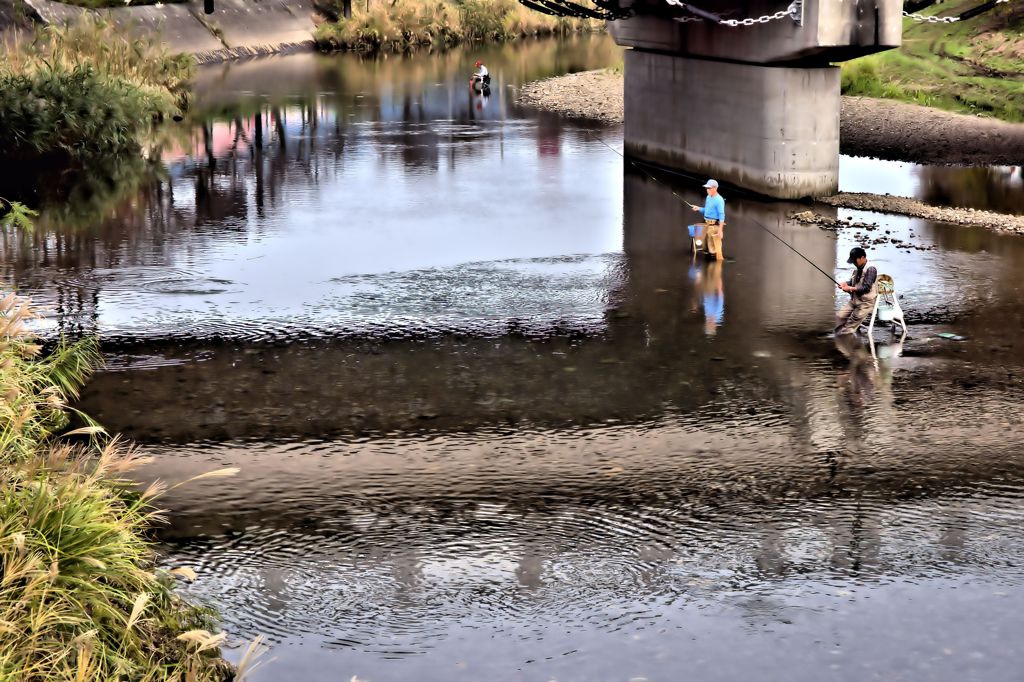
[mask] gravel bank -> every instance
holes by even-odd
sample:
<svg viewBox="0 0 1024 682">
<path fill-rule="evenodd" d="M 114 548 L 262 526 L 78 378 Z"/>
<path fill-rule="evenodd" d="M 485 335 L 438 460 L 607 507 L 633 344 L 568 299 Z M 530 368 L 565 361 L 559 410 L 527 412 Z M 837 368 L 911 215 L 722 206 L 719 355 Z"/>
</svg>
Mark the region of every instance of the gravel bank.
<svg viewBox="0 0 1024 682">
<path fill-rule="evenodd" d="M 972 209 L 935 207 L 910 198 L 864 193 L 840 193 L 834 196 L 821 198 L 816 201 L 838 207 L 899 214 L 941 222 L 967 226 L 988 228 L 1000 232 L 1024 235 L 1024 216 L 1010 215 Z"/>
<path fill-rule="evenodd" d="M 928 164 L 982 165 L 1018 165 L 1024 157 L 1024 125 L 960 114 L 894 101 L 857 97 L 843 97 L 841 109 L 841 152 L 846 154 Z"/>
<path fill-rule="evenodd" d="M 528 83 L 520 89 L 519 96 L 520 103 L 542 109 L 553 111 L 569 117 L 584 118 L 611 123 L 621 123 L 624 119 L 623 74 L 607 70 L 598 70 L 571 74 Z"/>
<path fill-rule="evenodd" d="M 1013 124 L 892 101 L 858 97 L 843 97 L 841 111 L 841 152 L 847 154 L 930 164 L 997 165 L 1018 165 L 1024 158 L 1024 124 Z M 565 115 L 621 123 L 623 119 L 623 74 L 605 70 L 572 74 L 531 83 L 520 90 L 520 101 L 525 104 L 559 112 Z"/>
</svg>

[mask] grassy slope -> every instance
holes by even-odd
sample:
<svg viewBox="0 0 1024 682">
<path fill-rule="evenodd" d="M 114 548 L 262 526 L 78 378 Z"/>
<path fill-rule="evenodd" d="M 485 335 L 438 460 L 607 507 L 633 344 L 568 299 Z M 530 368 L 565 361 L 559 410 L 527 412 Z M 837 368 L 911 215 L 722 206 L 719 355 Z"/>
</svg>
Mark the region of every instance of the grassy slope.
<svg viewBox="0 0 1024 682">
<path fill-rule="evenodd" d="M 843 64 L 843 94 L 890 98 L 961 112 L 983 114 L 1011 121 L 1024 121 L 1024 3 L 1007 3 L 992 11 L 966 21 L 952 24 L 923 24 L 906 19 L 902 48 L 866 57 Z M 951 0 L 924 10 L 925 14 L 951 16 L 977 4 L 977 0 Z"/>
</svg>

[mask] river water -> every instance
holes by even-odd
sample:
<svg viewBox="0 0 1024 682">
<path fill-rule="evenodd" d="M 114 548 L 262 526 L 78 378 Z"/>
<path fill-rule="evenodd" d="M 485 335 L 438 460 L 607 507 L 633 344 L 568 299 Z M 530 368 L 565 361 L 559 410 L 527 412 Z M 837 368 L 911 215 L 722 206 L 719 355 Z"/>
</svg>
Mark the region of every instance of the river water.
<svg viewBox="0 0 1024 682">
<path fill-rule="evenodd" d="M 86 388 L 80 405 L 111 429 L 134 437 L 154 459 L 140 477 L 174 482 L 224 465 L 242 468 L 235 478 L 193 483 L 164 497 L 172 521 L 161 533 L 165 565 L 193 567 L 200 577 L 184 591 L 220 609 L 236 661 L 247 639 L 264 634 L 273 648 L 255 680 L 900 680 L 1020 680 L 1024 571 L 1023 347 L 1019 342 L 1024 241 L 995 233 L 824 207 L 822 213 L 880 225 L 829 232 L 789 220 L 803 206 L 729 197 L 725 264 L 693 261 L 683 226 L 696 215 L 671 195 L 699 199 L 699 183 L 666 174 L 652 180 L 603 146 L 621 147 L 621 130 L 522 110 L 513 101 L 518 84 L 550 75 L 616 63 L 620 55 L 605 37 L 481 49 L 495 79 L 487 102 L 470 94 L 464 80 L 476 51 L 375 60 L 307 54 L 219 66 L 199 75 L 196 121 L 180 126 L 151 165 L 119 176 L 132 192 L 75 191 L 71 210 L 45 209 L 34 239 L 5 238 L 2 277 L 51 306 L 43 333 L 100 331 L 109 364 Z M 840 347 L 828 335 L 836 303 L 831 283 L 775 239 L 778 235 L 827 272 L 845 273 L 848 248 L 867 241 L 874 264 L 894 277 L 911 326 L 903 343 L 887 329 Z M 925 169 L 844 158 L 843 189 L 921 193 L 938 177 L 982 207 L 1021 205 L 1013 171 Z"/>
</svg>

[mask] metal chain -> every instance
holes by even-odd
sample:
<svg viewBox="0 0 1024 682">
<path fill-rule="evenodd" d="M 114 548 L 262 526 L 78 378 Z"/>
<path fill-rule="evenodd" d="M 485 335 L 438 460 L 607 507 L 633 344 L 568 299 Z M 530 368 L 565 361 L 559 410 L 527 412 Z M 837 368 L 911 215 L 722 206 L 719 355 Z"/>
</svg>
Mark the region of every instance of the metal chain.
<svg viewBox="0 0 1024 682">
<path fill-rule="evenodd" d="M 925 15 L 903 11 L 903 16 L 919 23 L 944 24 L 949 24 L 961 21 L 960 17 L 944 17 Z M 1007 3 L 1011 0 L 996 0 L 995 5 Z"/>
<path fill-rule="evenodd" d="M 764 15 L 757 18 L 748 18 L 740 20 L 722 20 L 722 24 L 733 27 L 744 26 L 752 26 L 756 24 L 764 24 L 785 18 L 790 16 L 790 9 L 788 8 L 769 15 Z"/>
<path fill-rule="evenodd" d="M 910 13 L 904 10 L 902 15 L 906 18 L 909 18 L 918 23 L 927 23 L 936 24 L 940 23 L 947 24 L 954 23 L 960 21 L 959 17 L 948 17 L 928 16 L 915 13 Z"/>
<path fill-rule="evenodd" d="M 678 7 L 688 11 L 706 15 L 718 24 L 730 27 L 751 26 L 758 24 L 765 24 L 789 17 L 797 21 L 800 14 L 799 5 L 801 0 L 795 0 L 785 9 L 768 15 L 764 15 L 756 18 L 736 19 L 721 19 L 698 8 L 693 7 L 681 0 L 664 0 L 667 4 Z M 683 17 L 674 17 L 675 21 L 682 23 L 697 22 L 704 20 L 698 16 L 685 16 Z"/>
<path fill-rule="evenodd" d="M 799 7 L 797 2 L 793 2 L 790 6 L 773 14 L 765 15 L 756 18 L 734 19 L 719 19 L 697 8 L 691 8 L 689 4 L 679 0 L 664 0 L 668 4 L 689 11 L 695 9 L 702 14 L 706 14 L 713 20 L 722 25 L 732 27 L 747 27 L 759 24 L 764 24 L 790 17 L 796 19 L 799 15 Z M 903 16 L 919 23 L 944 24 L 949 24 L 961 21 L 960 17 L 944 17 L 925 15 L 903 11 Z M 679 23 L 702 22 L 702 18 L 698 16 L 684 16 L 673 18 Z M 996 5 L 1010 2 L 1010 0 L 995 0 Z"/>
</svg>

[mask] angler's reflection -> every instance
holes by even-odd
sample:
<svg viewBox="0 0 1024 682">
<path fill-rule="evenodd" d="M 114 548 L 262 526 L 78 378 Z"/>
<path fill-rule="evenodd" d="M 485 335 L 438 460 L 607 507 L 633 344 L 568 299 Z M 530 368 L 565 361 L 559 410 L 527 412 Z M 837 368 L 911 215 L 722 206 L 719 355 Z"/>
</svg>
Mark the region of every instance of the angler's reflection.
<svg viewBox="0 0 1024 682">
<path fill-rule="evenodd" d="M 486 108 L 490 98 L 488 92 L 474 92 L 472 98 L 473 111 L 477 114 L 482 114 Z"/>
<path fill-rule="evenodd" d="M 878 369 L 876 361 L 872 354 L 856 334 L 846 334 L 835 337 L 836 348 L 849 360 L 848 367 L 840 375 L 839 391 L 843 393 L 850 404 L 856 407 L 867 407 L 874 402 L 878 376 Z"/>
<path fill-rule="evenodd" d="M 695 258 L 690 267 L 688 272 L 690 280 L 693 284 L 693 298 L 690 312 L 697 313 L 698 308 L 702 308 L 704 317 L 704 332 L 709 337 L 715 336 L 719 326 L 723 323 L 725 310 L 725 300 L 721 261 L 707 261 Z"/>
</svg>

